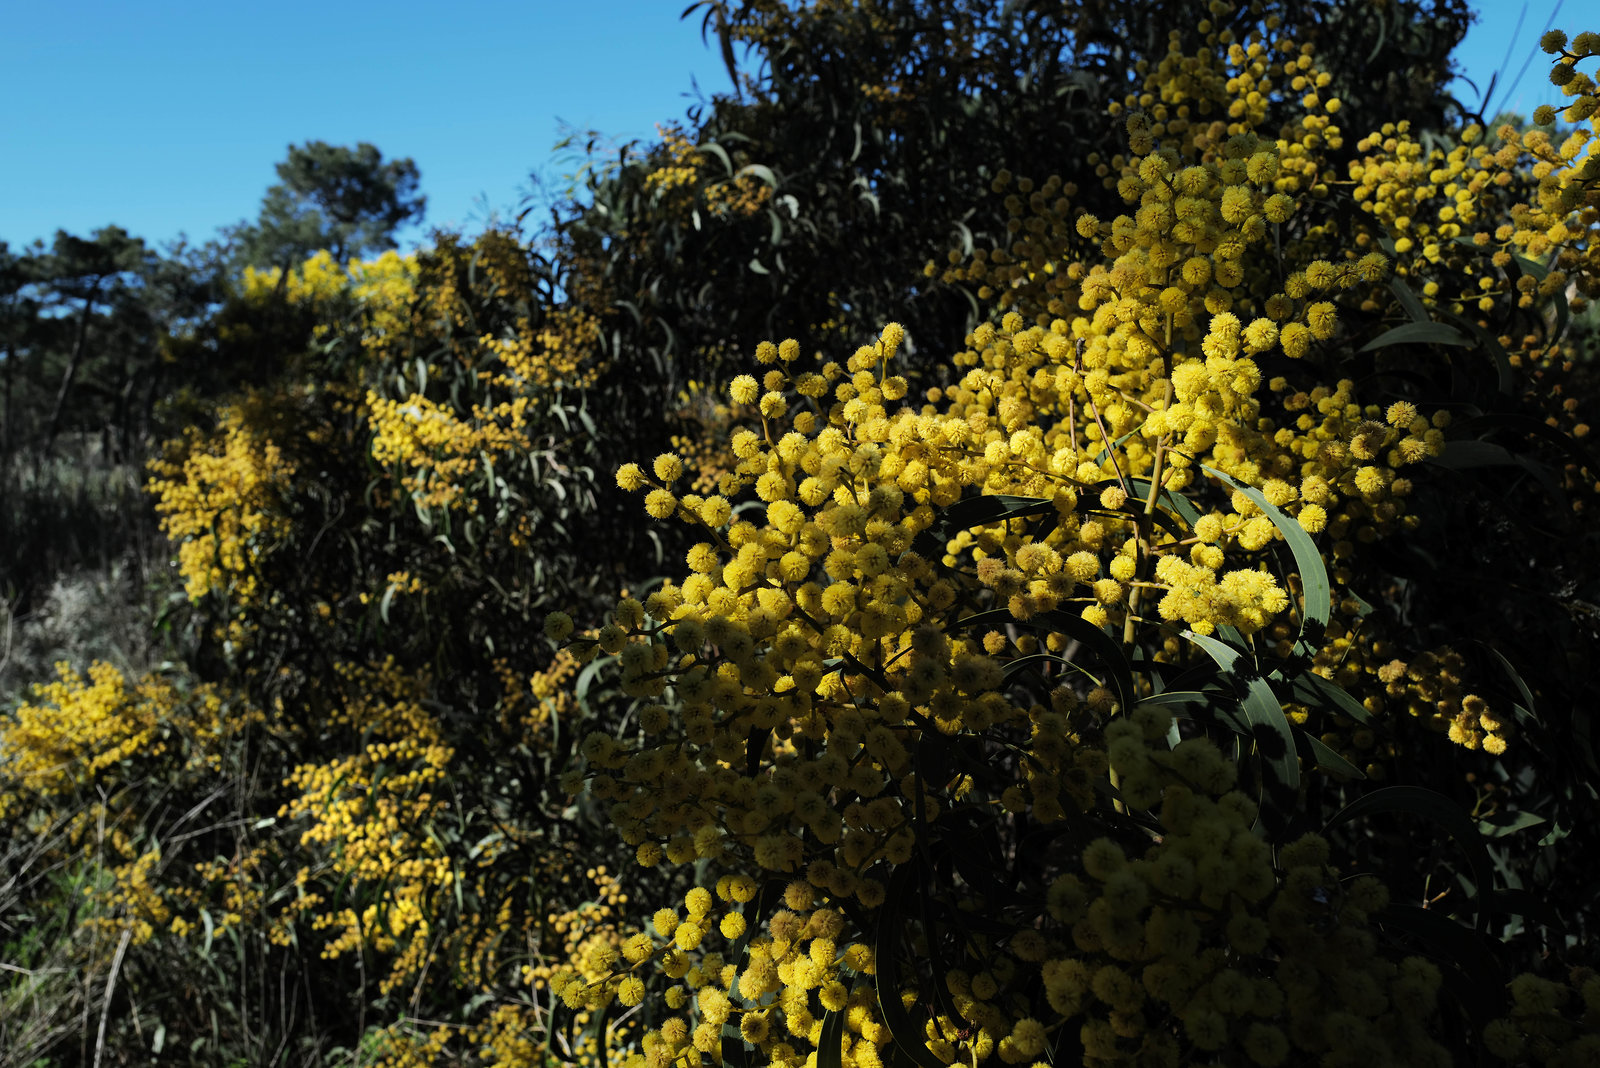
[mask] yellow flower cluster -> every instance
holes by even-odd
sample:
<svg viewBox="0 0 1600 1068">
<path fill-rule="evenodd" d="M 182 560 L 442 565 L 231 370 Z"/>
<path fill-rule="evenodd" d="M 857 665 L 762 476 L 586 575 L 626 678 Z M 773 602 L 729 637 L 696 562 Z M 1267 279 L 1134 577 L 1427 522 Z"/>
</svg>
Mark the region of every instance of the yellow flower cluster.
<svg viewBox="0 0 1600 1068">
<path fill-rule="evenodd" d="M 528 433 L 528 410 L 534 399 L 526 394 L 514 396 L 487 409 L 477 406 L 462 414 L 449 402 L 435 402 L 416 392 L 401 400 L 386 399 L 375 391 L 367 392 L 373 458 L 380 463 L 406 469 L 399 481 L 406 491 L 426 507 L 475 508 L 477 503 L 464 489 L 465 476 L 484 465 L 486 454 L 491 462 L 527 452 L 533 445 Z"/>
<path fill-rule="evenodd" d="M 762 210 L 770 200 L 771 187 L 750 173 L 737 173 L 725 180 L 715 180 L 707 155 L 687 137 L 679 125 L 656 126 L 661 141 L 654 154 L 651 168 L 644 181 L 645 187 L 657 200 L 676 204 L 682 211 L 691 208 L 697 194 L 703 194 L 706 206 L 715 218 L 745 218 Z"/>
<path fill-rule="evenodd" d="M 594 359 L 599 337 L 597 319 L 581 309 L 555 308 L 538 323 L 526 312 L 503 324 L 482 324 L 474 317 L 473 308 L 485 302 L 526 310 L 528 295 L 536 290 L 527 247 L 512 233 L 490 230 L 467 245 L 451 235 L 442 236 L 435 249 L 421 256 L 408 321 L 391 343 L 373 353 L 394 369 L 424 368 L 420 380 L 397 396 L 387 382 L 365 394 L 372 453 L 377 462 L 398 468 L 401 487 L 423 507 L 477 511 L 481 495 L 470 488 L 476 472 L 492 479 L 493 465 L 526 455 L 536 444 L 532 422 L 549 390 L 582 388 L 600 371 Z M 454 382 L 467 388 L 450 390 L 446 399 L 432 399 L 427 392 L 429 382 Z M 415 347 L 430 339 L 440 345 L 417 364 Z M 525 541 L 531 530 L 513 534 Z"/>
<path fill-rule="evenodd" d="M 234 605 L 248 605 L 260 594 L 255 562 L 278 539 L 287 535 L 291 525 L 281 506 L 281 494 L 296 474 L 294 463 L 246 417 L 242 406 L 223 407 L 216 432 L 206 435 L 191 427 L 180 440 L 169 445 L 166 456 L 151 461 L 147 491 L 154 496 L 163 531 L 176 545 L 178 564 L 189 598 L 196 601 L 213 591 L 224 594 Z"/>
<path fill-rule="evenodd" d="M 162 875 L 173 860 L 160 846 L 141 845 L 138 836 L 149 814 L 132 807 L 129 789 L 157 773 L 168 786 L 185 777 L 213 780 L 221 770 L 227 745 L 263 722 L 261 713 L 223 695 L 212 685 L 182 690 L 170 680 L 154 674 L 132 681 L 110 664 L 95 661 L 83 674 L 59 663 L 57 681 L 34 686 L 31 698 L 0 723 L 0 817 L 27 813 L 33 834 L 56 845 L 51 859 L 62 864 L 93 863 L 101 874 L 85 886 L 86 898 L 95 905 L 85 924 L 108 932 L 129 931 L 136 946 L 170 924 L 181 931 L 182 921 L 174 917 L 194 900 L 191 890 Z"/>
<path fill-rule="evenodd" d="M 373 347 L 398 334 L 404 327 L 407 309 L 413 297 L 418 270 L 417 258 L 387 251 L 371 261 L 354 260 L 342 267 L 327 250 L 319 250 L 297 267 L 292 267 L 285 279 L 280 268 L 261 269 L 246 267 L 239 282 L 242 297 L 256 304 L 280 298 L 295 306 L 309 307 L 320 313 L 312 334 L 319 339 L 330 334 L 338 317 L 330 312 L 336 301 L 351 301 L 366 316 L 361 336 L 363 346 Z"/>
<path fill-rule="evenodd" d="M 286 279 L 281 268 L 274 267 L 263 270 L 252 266 L 245 267 L 240 280 L 241 294 L 251 300 L 263 300 L 281 292 L 285 298 L 294 303 L 311 303 L 330 300 L 342 294 L 350 278 L 328 250 L 319 250 L 297 267 L 291 267 Z"/>
<path fill-rule="evenodd" d="M 1510 1010 L 1507 1016 L 1493 1020 L 1484 1029 L 1485 1045 L 1493 1055 L 1511 1064 L 1545 1065 L 1551 1068 L 1575 1068 L 1600 1062 L 1600 979 L 1591 968 L 1573 968 L 1565 983 L 1530 974 L 1519 975 L 1509 984 Z"/>
<path fill-rule="evenodd" d="M 334 723 L 359 733 L 367 742 L 355 753 L 294 768 L 283 784 L 298 792 L 279 812 L 279 818 L 304 823 L 299 843 L 323 859 L 297 877 L 302 889 L 291 910 L 311 918 L 313 928 L 336 931 L 322 951 L 325 958 L 370 949 L 395 955 L 382 987 L 391 990 L 426 967 L 437 948 L 429 914 L 436 896 L 452 884 L 453 863 L 429 828 L 449 811 L 442 788 L 454 754 L 441 740 L 435 719 L 420 703 L 427 690 L 427 680 L 407 677 L 387 664 L 365 669 L 340 664 L 339 673 L 348 685 L 348 695 Z M 353 889 L 387 887 L 382 899 L 358 908 L 325 901 L 322 894 L 305 886 L 312 878 L 350 882 Z"/>
<path fill-rule="evenodd" d="M 502 684 L 501 717 L 507 736 L 519 736 L 537 751 L 545 744 L 551 724 L 569 720 L 578 707 L 570 686 L 580 667 L 569 650 L 559 650 L 548 666 L 529 675 L 516 672 L 508 660 L 497 661 L 495 667 Z"/>
<path fill-rule="evenodd" d="M 1374 635 L 1358 638 L 1342 626 L 1330 627 L 1327 643 L 1313 661 L 1318 672 L 1336 681 L 1348 691 L 1368 694 L 1362 702 L 1369 713 L 1391 717 L 1404 714 L 1467 749 L 1480 749 L 1494 756 L 1504 753 L 1515 730 L 1514 722 L 1493 710 L 1484 698 L 1467 690 L 1467 665 L 1459 653 L 1447 646 L 1421 652 L 1404 661 L 1393 656 L 1394 643 Z M 1393 742 L 1378 739 L 1372 730 L 1352 723 L 1323 735 L 1323 740 L 1373 777 L 1383 777 L 1382 764 L 1367 762 L 1396 755 Z M 1301 707 L 1296 714 L 1305 723 L 1306 711 Z"/>
<path fill-rule="evenodd" d="M 64 794 L 89 787 L 103 771 L 135 756 L 156 754 L 165 746 L 158 733 L 162 714 L 171 704 L 170 694 L 152 681 L 135 690 L 114 665 L 96 661 L 84 677 L 63 662 L 56 665 L 58 680 L 35 686 L 32 701 L 22 704 L 0 735 L 0 758 L 9 777 L 14 777 L 22 790 L 41 796 Z"/>
<path fill-rule="evenodd" d="M 1040 917 L 1001 949 L 961 942 L 944 984 L 956 1011 L 930 1010 L 923 1039 L 945 1063 L 1032 1062 L 1063 1027 L 1076 1028 L 1090 1064 L 1177 1064 L 1188 1048 L 1267 1067 L 1314 1055 L 1329 1064 L 1445 1064 L 1447 1054 L 1425 1032 L 1441 976 L 1426 960 L 1385 961 L 1366 922 L 1388 897 L 1375 879 L 1343 879 L 1317 837 L 1273 850 L 1251 831 L 1256 806 L 1233 788 L 1234 764 L 1092 666 L 1101 641 L 1183 658 L 1182 634 L 1229 630 L 1288 656 L 1301 579 L 1272 572 L 1267 551 L 1291 522 L 1322 538 L 1337 582 L 1369 541 L 1412 525 L 1404 467 L 1441 454 L 1449 415 L 1363 399 L 1356 381 L 1320 377 L 1351 331 L 1399 301 L 1385 235 L 1367 226 L 1349 233 L 1323 205 L 1340 185 L 1326 152 L 1344 144 L 1309 48 L 1273 37 L 1274 20 L 1242 42 L 1221 26 L 1232 5 L 1215 0 L 1201 55 L 1172 49 L 1125 104 L 1130 149 L 1101 172 L 1129 209 L 1108 221 L 1072 211 L 1070 185 L 999 176 L 1015 221 L 1013 248 L 977 254 L 946 277 L 985 284 L 1007 314 L 971 334 L 954 383 L 915 408 L 891 363 L 905 336 L 895 323 L 844 362 L 802 371 L 793 340 L 756 351 L 766 370 L 733 379 L 728 398 L 752 413 L 715 487 L 686 485 L 681 455 L 621 467 L 617 484 L 643 494 L 647 514 L 696 529 L 684 579 L 619 603 L 609 623 L 572 645 L 580 661 L 614 657 L 624 693 L 642 703 L 637 740 L 594 732 L 580 746 L 588 771 L 565 781 L 600 802 L 641 866 L 724 868 L 606 962 L 552 979 L 551 993 L 573 1008 L 640 1004 L 652 988 L 672 1015 L 645 1034 L 628 1064 L 654 1068 L 716 1054 L 730 1025 L 765 1064 L 807 1064 L 834 1016 L 843 1063 L 873 1068 L 893 1058 L 886 1009 L 857 977 L 894 966 L 857 939 L 876 910 L 894 907 L 894 874 L 920 870 L 919 845 L 944 816 L 1000 821 L 1021 813 L 1042 828 L 1085 813 L 1137 815 L 1136 823 L 1058 862 Z M 1395 701 L 1414 702 L 1462 745 L 1503 750 L 1506 730 L 1441 652 L 1371 672 Z M 1274 97 L 1299 96 L 1300 119 L 1269 136 L 1260 129 Z M 1351 649 L 1359 601 L 1339 596 L 1333 639 Z M 936 518 L 976 499 L 996 506 L 933 532 Z M 777 911 L 751 907 L 761 881 L 788 886 Z M 734 516 L 734 500 L 750 490 L 762 508 Z M 930 1000 L 926 988 L 908 983 L 902 1008 Z M 565 639 L 571 620 L 553 615 L 546 632 Z M 1574 212 L 1559 189 L 1541 210 Z M 1318 670 L 1333 677 L 1342 667 L 1321 649 Z M 966 752 L 966 770 L 929 753 Z M 1043 683 L 1030 705 L 1022 679 Z"/>
<path fill-rule="evenodd" d="M 686 433 L 673 435 L 669 440 L 673 450 L 682 457 L 688 468 L 687 483 L 692 491 L 703 494 L 712 493 L 723 475 L 729 472 L 732 465 L 727 445 L 728 437 L 736 423 L 736 408 L 724 400 L 710 384 L 691 379 L 677 397 L 678 407 L 674 414 L 677 420 L 685 426 Z"/>
<path fill-rule="evenodd" d="M 1126 100 L 1132 152 L 1100 163 L 1103 180 L 1139 208 L 1108 223 L 1072 211 L 1074 188 L 1054 177 L 1041 186 L 1000 173 L 1017 238 L 1008 250 L 978 251 L 943 272 L 946 280 L 979 283 L 999 302 L 1042 324 L 1051 316 L 1093 312 L 1088 329 L 1079 318 L 1070 333 L 1083 355 L 1073 366 L 1086 387 L 1071 398 L 1085 440 L 1123 440 L 1124 474 L 1147 474 L 1158 452 L 1149 437 L 1167 434 L 1168 487 L 1183 487 L 1199 464 L 1228 472 L 1325 539 L 1333 577 L 1345 582 L 1361 545 L 1416 524 L 1405 505 L 1413 485 L 1402 468 L 1442 453 L 1450 412 L 1422 413 L 1411 401 L 1365 402 L 1351 380 L 1316 382 L 1327 346 L 1351 343 L 1339 321 L 1342 307 L 1366 316 L 1387 309 L 1401 317 L 1482 315 L 1503 298 L 1521 307 L 1590 290 L 1592 234 L 1597 218 L 1592 133 L 1579 130 L 1548 159 L 1506 130 L 1501 151 L 1488 150 L 1473 127 L 1456 148 L 1424 151 L 1399 123 L 1360 142 L 1364 155 L 1341 181 L 1323 152 L 1343 140 L 1309 50 L 1284 42 L 1232 44 L 1218 31 L 1215 56 L 1171 55 L 1153 70 L 1143 92 Z M 1403 678 L 1404 704 L 1464 746 L 1502 752 L 1508 735 L 1499 716 L 1431 692 L 1427 677 Z M 1378 677 L 1388 659 L 1349 660 L 1359 601 L 1340 599 L 1317 670 L 1331 677 L 1339 664 L 1345 682 L 1379 708 L 1401 696 L 1394 680 Z M 1267 93 L 1286 89 L 1304 95 L 1305 116 L 1268 142 L 1252 128 Z M 1224 554 L 1256 548 L 1274 531 L 1236 494 L 1241 510 L 1221 514 Z M 1173 587 L 1160 606 L 1200 631 L 1204 625 L 1180 610 L 1207 585 L 1173 581 L 1183 561 L 1168 556 L 1153 573 Z M 1046 375 L 1032 368 L 1026 396 L 1016 391 L 1016 420 L 1035 420 Z M 1486 340 L 1549 362 L 1560 351 L 1531 335 Z M 1301 375 L 1264 378 L 1255 361 L 1276 356 L 1301 360 Z M 1354 223 L 1318 203 L 1348 195 L 1360 212 Z M 1550 418 L 1581 434 L 1570 398 Z M 1535 208 L 1516 200 L 1528 172 L 1537 181 Z M 1412 305 L 1398 304 L 1386 277 L 1391 265 Z M 1521 219 L 1486 233 L 1476 219 Z M 965 354 L 966 367 L 996 360 L 986 352 Z M 981 383 L 993 397 L 1005 388 L 992 375 Z M 1285 652 L 1291 630 L 1280 625 L 1276 637 Z"/>
<path fill-rule="evenodd" d="M 74 794 L 119 780 L 118 767 L 133 761 L 158 759 L 173 749 L 183 755 L 186 764 L 204 772 L 218 769 L 217 738 L 262 722 L 261 712 L 225 701 L 217 689 L 206 685 L 183 694 L 169 681 L 153 674 L 131 682 L 114 665 L 96 661 L 82 674 L 63 662 L 56 665 L 58 679 L 34 687 L 32 697 L 0 724 L 0 761 L 12 792 L 0 796 L 0 813 L 10 811 L 24 795 L 34 799 Z"/>
<path fill-rule="evenodd" d="M 1082 849 L 1082 871 L 1064 873 L 1049 886 L 1048 914 L 1071 930 L 1052 953 L 1046 944 L 1017 955 L 1020 972 L 1029 956 L 1043 955 L 1042 974 L 1050 1007 L 1066 1018 L 1087 1015 L 1079 1034 L 1090 1063 L 1179 1063 L 1178 1035 L 1200 1051 L 1240 1050 L 1251 1064 L 1274 1065 L 1313 1055 L 1324 1063 L 1445 1064 L 1448 1055 L 1425 1031 L 1442 979 L 1436 966 L 1418 957 L 1392 963 L 1379 957 L 1366 918 L 1388 903 L 1388 892 L 1375 877 L 1348 879 L 1332 867 L 1327 841 L 1307 835 L 1273 852 L 1251 829 L 1256 806 L 1232 788 L 1235 766 L 1202 738 L 1167 747 L 1168 714 L 1143 707 L 1106 730 L 1107 751 L 1131 804 L 1159 797 L 1160 828 L 1138 858 L 1111 838 L 1099 838 Z"/>
</svg>

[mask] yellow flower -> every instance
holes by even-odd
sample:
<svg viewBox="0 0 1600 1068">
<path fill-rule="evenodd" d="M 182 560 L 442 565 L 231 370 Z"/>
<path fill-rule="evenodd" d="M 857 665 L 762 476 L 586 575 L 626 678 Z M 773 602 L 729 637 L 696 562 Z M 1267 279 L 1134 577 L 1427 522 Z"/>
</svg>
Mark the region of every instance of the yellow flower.
<svg viewBox="0 0 1600 1068">
<path fill-rule="evenodd" d="M 746 405 L 755 403 L 759 395 L 760 387 L 753 375 L 743 374 L 734 378 L 730 384 L 729 391 L 730 397 L 735 404 L 742 404 Z"/>
<path fill-rule="evenodd" d="M 670 491 L 663 489 L 654 489 L 646 496 L 646 510 L 648 514 L 657 519 L 666 519 L 673 515 L 677 506 L 677 499 Z"/>
<path fill-rule="evenodd" d="M 656 457 L 653 467 L 656 477 L 663 482 L 668 483 L 675 481 L 683 475 L 684 467 L 681 457 L 668 453 L 664 453 Z M 623 486 L 624 489 L 631 489 L 636 487 Z M 619 470 L 619 485 L 621 482 L 621 474 Z"/>
<path fill-rule="evenodd" d="M 627 491 L 635 491 L 641 488 L 645 483 L 644 475 L 638 464 L 629 462 L 620 466 L 616 474 L 616 481 L 619 487 Z"/>
</svg>

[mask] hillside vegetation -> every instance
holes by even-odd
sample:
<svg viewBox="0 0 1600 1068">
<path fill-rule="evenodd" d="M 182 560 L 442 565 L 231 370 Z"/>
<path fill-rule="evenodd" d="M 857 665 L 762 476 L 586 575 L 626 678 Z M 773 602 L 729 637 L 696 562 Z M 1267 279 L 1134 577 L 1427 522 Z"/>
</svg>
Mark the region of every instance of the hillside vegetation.
<svg viewBox="0 0 1600 1068">
<path fill-rule="evenodd" d="M 393 228 L 421 209 L 414 164 L 315 143 L 292 151 L 259 217 L 207 248 L 155 251 L 116 228 L 4 255 L 5 453 L 10 702 L 0 716 L 0 1064 L 587 1065 L 842 1068 L 1243 1065 L 1587 1065 L 1600 1062 L 1594 663 L 1600 655 L 1600 472 L 1590 450 L 1600 269 L 1600 34 L 1545 35 L 1549 104 L 1524 117 L 1479 115 L 1443 90 L 1469 13 L 1458 0 L 1147 3 L 705 0 L 691 7 L 739 85 L 644 143 L 589 155 L 549 214 L 396 251 Z"/>
</svg>

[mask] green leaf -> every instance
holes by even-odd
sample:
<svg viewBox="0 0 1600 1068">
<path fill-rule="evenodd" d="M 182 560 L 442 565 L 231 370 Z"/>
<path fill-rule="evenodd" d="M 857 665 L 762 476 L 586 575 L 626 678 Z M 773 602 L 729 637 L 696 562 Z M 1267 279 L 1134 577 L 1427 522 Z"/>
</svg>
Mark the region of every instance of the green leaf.
<svg viewBox="0 0 1600 1068">
<path fill-rule="evenodd" d="M 931 526 L 916 535 L 910 548 L 926 558 L 942 555 L 942 545 L 959 532 L 977 526 L 1052 512 L 1056 508 L 1051 500 L 1040 498 L 996 494 L 969 497 L 948 506 L 941 511 Z"/>
<path fill-rule="evenodd" d="M 738 1027 L 729 1023 L 725 1023 L 722 1030 L 721 1045 L 721 1055 L 723 1063 L 738 1068 L 754 1068 L 755 1062 L 753 1055 L 754 1047 L 743 1039 L 742 1033 Z"/>
<path fill-rule="evenodd" d="M 1076 670 L 1082 670 L 1064 657 L 1044 652 L 1017 657 L 1006 663 L 1003 670 L 1003 677 L 1009 680 L 1015 675 L 1034 667 L 1041 666 L 1047 663 L 1057 663 Z"/>
<path fill-rule="evenodd" d="M 1079 617 L 1057 610 L 1037 614 L 1028 621 L 1018 621 L 1018 625 L 1026 627 L 1036 625 L 1066 635 L 1087 647 L 1100 658 L 1123 711 L 1130 711 L 1138 704 L 1131 670 L 1120 646 L 1100 628 Z"/>
<path fill-rule="evenodd" d="M 735 174 L 735 178 L 747 175 L 753 175 L 759 178 L 771 188 L 776 189 L 778 185 L 777 179 L 771 168 L 763 164 L 753 163 L 740 168 Z"/>
<path fill-rule="evenodd" d="M 1142 517 L 1144 504 L 1148 499 L 1151 483 L 1145 479 L 1130 478 L 1125 480 L 1130 496 L 1118 514 L 1125 516 Z M 1173 537 L 1174 541 L 1182 541 L 1188 534 L 1166 511 L 1158 509 L 1150 513 L 1150 519 Z M 1100 491 L 1112 486 L 1121 487 L 1124 483 L 1114 479 L 1109 479 L 1090 487 L 1089 492 L 1097 497 Z M 1164 490 L 1158 500 L 1170 506 L 1181 514 L 1185 513 L 1175 506 L 1170 493 Z M 1199 514 L 1195 511 L 1193 520 L 1186 515 L 1191 529 Z M 1178 499 L 1188 504 L 1179 494 Z M 1190 504 L 1189 511 L 1194 511 Z"/>
<path fill-rule="evenodd" d="M 1492 430 L 1503 430 L 1538 439 L 1558 450 L 1568 459 L 1591 472 L 1600 472 L 1600 467 L 1588 451 L 1573 437 L 1533 416 L 1512 412 L 1494 412 L 1476 416 L 1455 424 L 1456 430 L 1464 436 L 1479 437 Z"/>
<path fill-rule="evenodd" d="M 1484 467 L 1501 466 L 1524 466 L 1525 460 L 1501 445 L 1479 440 L 1451 440 L 1446 443 L 1440 455 L 1430 458 L 1430 462 L 1438 466 L 1455 470 L 1465 470 Z"/>
<path fill-rule="evenodd" d="M 1097 464 L 1103 464 L 1110 454 L 1111 450 L 1120 447 L 1132 437 L 1139 433 L 1140 427 L 1136 427 L 1116 439 L 1108 445 L 1103 445 L 1093 461 Z"/>
<path fill-rule="evenodd" d="M 1477 343 L 1477 347 L 1488 357 L 1496 369 L 1497 389 L 1501 394 L 1510 394 L 1514 386 L 1514 377 L 1508 354 L 1495 336 L 1472 320 L 1462 316 L 1450 315 L 1451 319 L 1469 332 Z"/>
<path fill-rule="evenodd" d="M 1418 298 L 1412 290 L 1399 277 L 1390 277 L 1389 288 L 1395 295 L 1402 307 L 1413 322 L 1425 322 L 1430 321 L 1430 317 Z"/>
<path fill-rule="evenodd" d="M 842 1068 L 842 1043 L 844 1027 L 844 1013 L 836 1010 L 828 1010 L 823 1017 L 822 1028 L 816 1053 L 816 1068 Z"/>
<path fill-rule="evenodd" d="M 1379 926 L 1402 932 L 1419 942 L 1431 955 L 1453 964 L 1453 968 L 1441 969 L 1448 987 L 1475 1016 L 1485 1020 L 1496 1015 L 1492 992 L 1505 981 L 1501 969 L 1482 936 L 1439 911 L 1410 905 L 1392 904 L 1372 917 Z"/>
<path fill-rule="evenodd" d="M 1358 780 L 1366 778 L 1366 774 L 1337 753 L 1310 732 L 1297 732 L 1298 738 L 1305 742 L 1312 760 L 1320 767 L 1335 774 Z"/>
<path fill-rule="evenodd" d="M 1480 834 L 1487 838 L 1502 837 L 1514 834 L 1527 828 L 1542 825 L 1548 822 L 1545 817 L 1525 810 L 1514 812 L 1498 812 L 1491 816 L 1475 821 Z"/>
<path fill-rule="evenodd" d="M 1403 785 L 1384 788 L 1357 799 L 1334 816 L 1326 825 L 1327 830 L 1360 817 L 1381 813 L 1396 813 L 1423 817 L 1436 823 L 1451 835 L 1465 854 L 1473 882 L 1478 889 L 1478 911 L 1480 928 L 1487 924 L 1488 914 L 1484 900 L 1492 886 L 1493 868 L 1487 848 L 1473 820 L 1460 806 L 1443 794 L 1418 786 Z"/>
<path fill-rule="evenodd" d="M 1245 485 L 1225 473 L 1210 467 L 1203 467 L 1206 472 L 1244 493 L 1273 523 L 1289 546 L 1301 577 L 1304 604 L 1300 632 L 1295 645 L 1295 655 L 1309 659 L 1315 654 L 1325 633 L 1331 609 L 1331 587 L 1322 557 L 1310 535 L 1298 522 L 1270 503 L 1259 490 Z"/>
<path fill-rule="evenodd" d="M 1240 708 L 1258 752 L 1275 780 L 1279 799 L 1292 804 L 1300 782 L 1299 758 L 1294 733 L 1281 705 L 1266 681 L 1258 675 L 1246 674 L 1237 668 L 1241 652 L 1212 637 L 1185 630 L 1182 634 L 1210 656 L 1239 693 Z"/>
<path fill-rule="evenodd" d="M 1363 725 L 1372 725 L 1372 718 L 1367 709 L 1336 683 L 1309 670 L 1295 673 L 1290 684 L 1290 696 L 1303 704 L 1342 714 Z"/>
<path fill-rule="evenodd" d="M 1140 707 L 1149 706 L 1163 707 L 1168 706 L 1182 706 L 1211 703 L 1218 695 L 1201 691 L 1168 691 L 1141 699 L 1138 703 Z"/>
<path fill-rule="evenodd" d="M 1430 321 L 1423 321 L 1404 324 L 1390 329 L 1362 346 L 1358 351 L 1365 352 L 1401 344 L 1433 344 L 1457 347 L 1471 347 L 1472 342 L 1458 330 L 1446 324 Z"/>
<path fill-rule="evenodd" d="M 911 865 L 902 865 L 891 876 L 885 903 L 878 910 L 874 934 L 875 988 L 880 1012 L 896 1046 L 920 1068 L 949 1068 L 931 1053 L 922 1037 L 922 1031 L 902 1004 L 898 957 L 896 951 L 901 938 L 900 906 L 911 892 L 911 877 L 916 869 Z"/>
<path fill-rule="evenodd" d="M 1530 689 L 1512 663 L 1498 650 L 1484 642 L 1476 643 L 1491 655 L 1510 679 L 1522 700 L 1520 704 L 1514 704 L 1513 709 L 1519 722 L 1525 726 L 1536 722 L 1534 697 Z"/>
<path fill-rule="evenodd" d="M 618 658 L 614 655 L 601 655 L 586 665 L 574 683 L 573 692 L 575 698 L 584 709 L 588 709 L 587 695 L 597 676 L 605 666 Z"/>
<path fill-rule="evenodd" d="M 730 156 L 722 146 L 712 140 L 698 146 L 698 150 L 704 153 L 715 156 L 723 165 L 725 174 L 731 175 L 734 171 Z"/>
<path fill-rule="evenodd" d="M 1157 500 L 1184 519 L 1192 529 L 1200 517 L 1199 511 L 1190 500 L 1182 494 L 1163 488 Z M 1140 499 L 1148 500 L 1151 484 L 1149 479 L 1134 477 L 1127 480 L 1130 487 Z"/>
</svg>

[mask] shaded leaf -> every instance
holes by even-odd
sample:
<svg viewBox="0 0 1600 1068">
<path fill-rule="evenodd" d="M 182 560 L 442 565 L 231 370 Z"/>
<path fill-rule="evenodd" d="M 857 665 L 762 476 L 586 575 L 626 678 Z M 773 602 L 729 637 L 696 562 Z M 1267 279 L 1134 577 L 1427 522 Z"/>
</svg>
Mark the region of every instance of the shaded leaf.
<svg viewBox="0 0 1600 1068">
<path fill-rule="evenodd" d="M 1359 798 L 1341 810 L 1325 825 L 1329 829 L 1361 817 L 1381 813 L 1394 813 L 1419 816 L 1433 821 L 1450 834 L 1465 854 L 1478 895 L 1479 926 L 1486 924 L 1488 915 L 1482 899 L 1492 885 L 1493 867 L 1486 847 L 1477 827 L 1467 812 L 1445 795 L 1419 786 L 1402 785 L 1383 788 Z"/>
<path fill-rule="evenodd" d="M 1447 324 L 1427 321 L 1409 323 L 1389 329 L 1360 348 L 1360 353 L 1401 344 L 1433 344 L 1457 347 L 1470 347 L 1472 343 L 1464 334 Z"/>
<path fill-rule="evenodd" d="M 1280 801 L 1291 805 L 1300 783 L 1299 759 L 1293 730 L 1278 700 L 1265 680 L 1259 676 L 1246 674 L 1238 669 L 1241 652 L 1212 637 L 1185 630 L 1184 636 L 1214 659 L 1224 675 L 1239 693 L 1240 710 L 1249 727 L 1249 734 L 1276 784 L 1274 792 Z"/>
</svg>

